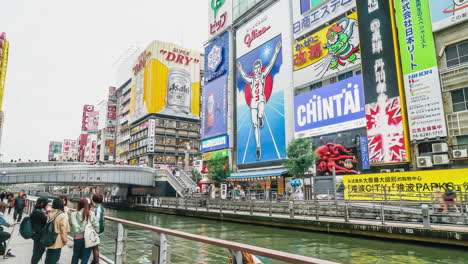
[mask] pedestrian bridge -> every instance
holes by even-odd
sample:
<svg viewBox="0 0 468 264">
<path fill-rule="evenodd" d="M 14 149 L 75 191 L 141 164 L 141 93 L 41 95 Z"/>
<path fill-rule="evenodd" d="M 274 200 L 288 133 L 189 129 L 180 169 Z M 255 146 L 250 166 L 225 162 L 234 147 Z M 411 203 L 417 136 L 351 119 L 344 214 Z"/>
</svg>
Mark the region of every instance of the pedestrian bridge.
<svg viewBox="0 0 468 264">
<path fill-rule="evenodd" d="M 185 188 L 191 188 L 196 185 L 186 172 L 182 171 L 176 176 L 166 167 L 162 167 L 158 169 L 154 169 L 146 167 L 111 165 L 91 165 L 84 163 L 73 163 L 69 164 L 57 163 L 21 163 L 21 165 L 12 166 L 6 163 L 0 165 L 0 185 L 22 184 L 31 183 L 54 184 L 81 185 L 93 185 L 110 184 L 155 187 L 155 182 L 159 182 L 164 181 L 168 182 L 177 193 L 182 196 Z"/>
</svg>

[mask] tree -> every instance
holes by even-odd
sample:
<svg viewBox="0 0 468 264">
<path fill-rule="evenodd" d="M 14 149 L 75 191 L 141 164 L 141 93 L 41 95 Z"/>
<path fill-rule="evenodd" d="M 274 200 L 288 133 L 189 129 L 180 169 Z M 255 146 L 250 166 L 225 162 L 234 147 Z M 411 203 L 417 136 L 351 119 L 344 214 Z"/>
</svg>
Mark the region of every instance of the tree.
<svg viewBox="0 0 468 264">
<path fill-rule="evenodd" d="M 304 178 L 305 174 L 310 166 L 315 162 L 315 154 L 312 150 L 312 140 L 309 138 L 304 138 L 302 139 L 296 139 L 292 141 L 289 145 L 286 150 L 287 158 L 283 163 L 284 166 L 289 169 L 290 174 L 296 177 Z"/>
<path fill-rule="evenodd" d="M 199 183 L 197 182 L 201 179 L 202 175 L 201 174 L 197 169 L 193 168 L 191 172 L 192 177 L 191 177 L 194 182 L 197 183 Z"/>
<path fill-rule="evenodd" d="M 231 175 L 229 166 L 229 162 L 227 157 L 215 157 L 208 161 L 208 172 L 215 185 L 215 186 L 219 186 L 221 182 L 222 182 Z"/>
</svg>

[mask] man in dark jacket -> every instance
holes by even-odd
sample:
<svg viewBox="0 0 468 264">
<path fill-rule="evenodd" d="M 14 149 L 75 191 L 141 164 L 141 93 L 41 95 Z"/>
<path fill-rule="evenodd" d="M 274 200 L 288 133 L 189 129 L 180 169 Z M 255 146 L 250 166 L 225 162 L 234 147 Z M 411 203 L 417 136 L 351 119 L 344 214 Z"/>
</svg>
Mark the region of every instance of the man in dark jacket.
<svg viewBox="0 0 468 264">
<path fill-rule="evenodd" d="M 33 245 L 33 254 L 31 260 L 31 264 L 37 264 L 40 260 L 46 249 L 39 243 L 40 235 L 47 222 L 47 217 L 45 213 L 45 210 L 48 204 L 48 199 L 44 197 L 39 197 L 33 210 L 30 215 L 32 229 L 33 233 L 32 238 L 34 242 Z"/>
<path fill-rule="evenodd" d="M 16 198 L 13 199 L 12 204 L 13 209 L 14 207 L 14 212 L 13 217 L 14 221 L 20 223 L 22 219 L 23 213 L 24 208 L 27 207 L 27 199 L 24 195 L 24 192 L 21 191 Z"/>
</svg>

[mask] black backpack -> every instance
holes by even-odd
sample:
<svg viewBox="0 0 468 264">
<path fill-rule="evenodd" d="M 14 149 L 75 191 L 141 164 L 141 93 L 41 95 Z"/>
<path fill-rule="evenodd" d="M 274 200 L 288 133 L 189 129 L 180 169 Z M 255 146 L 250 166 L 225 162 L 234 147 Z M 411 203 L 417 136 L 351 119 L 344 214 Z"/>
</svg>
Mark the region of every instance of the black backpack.
<svg viewBox="0 0 468 264">
<path fill-rule="evenodd" d="M 22 221 L 20 225 L 19 232 L 21 236 L 25 239 L 31 239 L 33 234 L 32 225 L 31 220 L 29 216 L 26 216 Z"/>
<path fill-rule="evenodd" d="M 57 217 L 61 214 L 63 213 L 59 212 L 49 221 L 46 224 L 44 228 L 42 234 L 41 232 L 39 243 L 44 247 L 49 247 L 53 245 L 56 241 L 58 235 L 55 231 L 54 222 Z"/>
</svg>

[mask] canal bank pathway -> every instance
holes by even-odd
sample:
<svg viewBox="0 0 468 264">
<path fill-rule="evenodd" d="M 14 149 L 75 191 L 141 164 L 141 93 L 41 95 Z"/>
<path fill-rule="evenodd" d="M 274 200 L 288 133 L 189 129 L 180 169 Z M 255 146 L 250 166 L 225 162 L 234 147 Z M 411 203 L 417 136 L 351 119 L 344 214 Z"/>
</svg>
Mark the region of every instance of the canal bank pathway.
<svg viewBox="0 0 468 264">
<path fill-rule="evenodd" d="M 316 216 L 295 214 L 293 218 L 288 214 L 281 213 L 255 212 L 246 211 L 223 209 L 222 210 L 203 207 L 175 206 L 166 204 L 160 207 L 148 205 L 137 205 L 136 208 L 141 210 L 148 211 L 217 220 L 277 227 L 316 231 L 341 234 L 365 236 L 372 237 L 430 243 L 468 247 L 468 225 L 431 224 L 429 228 L 424 228 L 423 223 L 419 222 L 387 221 L 368 219 L 355 219 L 350 218 L 346 220 L 342 217 L 319 216 L 318 220 Z"/>
</svg>

